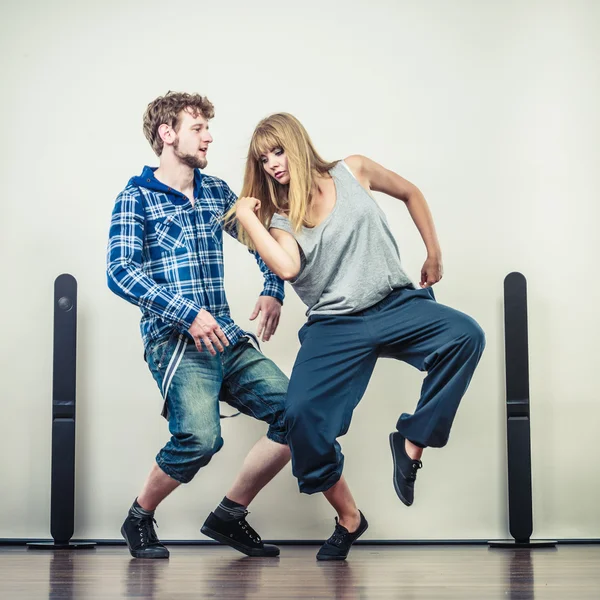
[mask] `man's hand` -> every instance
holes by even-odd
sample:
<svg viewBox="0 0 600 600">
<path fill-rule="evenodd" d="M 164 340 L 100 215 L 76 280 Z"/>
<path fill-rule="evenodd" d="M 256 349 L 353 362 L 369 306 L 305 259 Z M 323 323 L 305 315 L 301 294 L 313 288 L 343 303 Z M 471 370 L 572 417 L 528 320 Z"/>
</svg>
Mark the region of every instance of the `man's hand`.
<svg viewBox="0 0 600 600">
<path fill-rule="evenodd" d="M 224 352 L 224 346 L 229 346 L 229 341 L 212 315 L 203 308 L 198 314 L 191 326 L 188 330 L 194 339 L 196 347 L 201 353 L 203 350 L 203 343 L 211 355 L 216 355 L 215 346 L 219 352 Z"/>
<path fill-rule="evenodd" d="M 440 281 L 443 276 L 443 267 L 441 257 L 433 256 L 429 256 L 425 262 L 421 270 L 421 279 L 420 284 L 421 288 L 429 287 Z"/>
<path fill-rule="evenodd" d="M 268 341 L 275 332 L 277 328 L 279 321 L 281 309 L 281 302 L 272 296 L 260 296 L 250 317 L 250 320 L 254 320 L 260 313 L 260 317 L 257 334 L 258 338 L 262 337 L 262 341 Z"/>
</svg>

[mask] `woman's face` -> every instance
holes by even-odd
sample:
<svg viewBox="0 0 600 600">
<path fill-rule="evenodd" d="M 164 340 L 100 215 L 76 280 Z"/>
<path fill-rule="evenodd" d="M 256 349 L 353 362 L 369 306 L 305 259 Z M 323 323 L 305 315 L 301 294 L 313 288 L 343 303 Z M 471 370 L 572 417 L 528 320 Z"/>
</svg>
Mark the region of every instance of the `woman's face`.
<svg viewBox="0 0 600 600">
<path fill-rule="evenodd" d="M 289 184 L 290 180 L 290 176 L 288 170 L 288 162 L 287 157 L 283 149 L 278 147 L 272 149 L 268 153 L 261 155 L 259 159 L 262 164 L 264 169 L 268 175 L 272 177 L 279 183 L 283 185 Z"/>
</svg>

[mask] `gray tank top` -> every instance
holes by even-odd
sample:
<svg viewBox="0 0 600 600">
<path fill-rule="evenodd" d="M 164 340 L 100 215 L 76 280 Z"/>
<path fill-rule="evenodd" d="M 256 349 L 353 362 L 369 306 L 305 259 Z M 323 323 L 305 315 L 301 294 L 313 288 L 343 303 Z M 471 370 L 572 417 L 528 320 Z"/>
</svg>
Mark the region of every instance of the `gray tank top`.
<svg viewBox="0 0 600 600">
<path fill-rule="evenodd" d="M 402 268 L 398 248 L 390 230 L 385 215 L 376 202 L 357 180 L 344 162 L 340 161 L 330 171 L 336 190 L 336 202 L 330 214 L 316 228 L 303 227 L 295 234 L 288 218 L 277 214 L 273 215 L 270 227 L 283 230 L 293 235 L 299 245 L 302 260 L 301 269 L 296 279 L 290 282 L 301 299 L 308 307 L 307 314 L 346 314 L 356 312 L 374 305 L 388 295 L 394 289 L 414 286 Z"/>
</svg>

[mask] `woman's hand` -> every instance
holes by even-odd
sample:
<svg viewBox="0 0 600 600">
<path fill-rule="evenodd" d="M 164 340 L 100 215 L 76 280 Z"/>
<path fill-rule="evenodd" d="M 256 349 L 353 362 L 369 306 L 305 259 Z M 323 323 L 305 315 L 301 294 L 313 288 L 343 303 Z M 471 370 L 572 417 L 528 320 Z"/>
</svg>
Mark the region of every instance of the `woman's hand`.
<svg viewBox="0 0 600 600">
<path fill-rule="evenodd" d="M 421 279 L 420 284 L 421 288 L 429 287 L 440 281 L 443 276 L 443 266 L 441 257 L 437 256 L 429 256 L 425 262 L 421 270 Z"/>
<path fill-rule="evenodd" d="M 256 214 L 260 208 L 261 204 L 260 200 L 252 197 L 243 197 L 239 198 L 236 204 L 236 212 L 238 216 L 245 211 L 249 211 Z"/>
</svg>

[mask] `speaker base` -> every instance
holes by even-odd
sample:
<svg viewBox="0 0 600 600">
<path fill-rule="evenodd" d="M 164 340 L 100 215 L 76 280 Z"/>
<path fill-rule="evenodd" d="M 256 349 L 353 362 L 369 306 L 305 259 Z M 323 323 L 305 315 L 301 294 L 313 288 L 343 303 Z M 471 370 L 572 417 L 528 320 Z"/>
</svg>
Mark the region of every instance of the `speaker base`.
<svg viewBox="0 0 600 600">
<path fill-rule="evenodd" d="M 552 548 L 556 546 L 557 542 L 554 540 L 529 540 L 525 541 L 509 540 L 494 540 L 488 542 L 490 548 Z"/>
<path fill-rule="evenodd" d="M 33 542 L 31 543 L 27 543 L 27 547 L 32 549 L 49 550 L 60 550 L 83 549 L 91 549 L 96 547 L 96 542 L 68 542 L 64 543 L 48 542 Z"/>
</svg>

